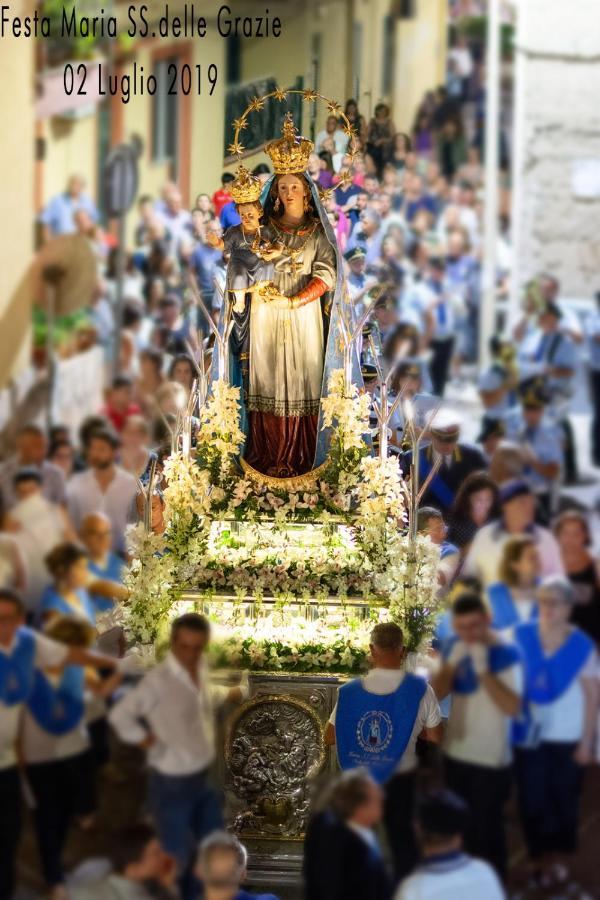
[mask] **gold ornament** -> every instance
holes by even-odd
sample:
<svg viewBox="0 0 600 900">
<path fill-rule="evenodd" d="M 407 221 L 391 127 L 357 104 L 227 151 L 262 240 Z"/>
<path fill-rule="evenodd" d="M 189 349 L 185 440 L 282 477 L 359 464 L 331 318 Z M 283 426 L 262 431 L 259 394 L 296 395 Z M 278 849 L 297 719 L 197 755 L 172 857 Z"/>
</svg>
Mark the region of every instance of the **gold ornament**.
<svg viewBox="0 0 600 900">
<path fill-rule="evenodd" d="M 353 179 L 352 175 L 349 170 L 343 170 L 340 174 L 338 184 L 342 189 L 349 187 L 352 183 Z"/>
<path fill-rule="evenodd" d="M 240 156 L 245 149 L 243 145 L 236 139 L 229 145 L 228 149 L 228 153 L 234 155 Z"/>
<path fill-rule="evenodd" d="M 307 171 L 308 159 L 314 148 L 313 142 L 306 138 L 297 134 L 291 113 L 288 112 L 285 117 L 282 129 L 282 138 L 268 143 L 265 149 L 272 161 L 275 174 L 281 175 L 290 174 L 299 174 Z"/>
<path fill-rule="evenodd" d="M 317 91 L 312 89 L 303 90 L 303 99 L 307 102 L 316 102 L 319 96 Z"/>
<path fill-rule="evenodd" d="M 247 128 L 248 123 L 246 118 L 247 117 L 243 116 L 234 120 L 232 124 L 236 131 L 242 130 Z"/>
<path fill-rule="evenodd" d="M 274 98 L 280 102 L 284 102 L 287 98 L 287 91 L 281 88 L 277 87 L 273 92 Z"/>
<path fill-rule="evenodd" d="M 259 111 L 264 108 L 265 102 L 263 98 L 258 97 L 254 97 L 251 101 L 248 108 L 249 111 Z"/>
<path fill-rule="evenodd" d="M 340 104 L 336 101 L 331 100 L 327 105 L 327 107 L 331 115 L 339 117 L 342 111 Z"/>
<path fill-rule="evenodd" d="M 230 193 L 235 203 L 239 204 L 250 203 L 258 201 L 260 197 L 262 189 L 261 181 L 250 173 L 243 165 L 240 165 L 236 173 L 236 177 L 230 186 Z"/>
</svg>

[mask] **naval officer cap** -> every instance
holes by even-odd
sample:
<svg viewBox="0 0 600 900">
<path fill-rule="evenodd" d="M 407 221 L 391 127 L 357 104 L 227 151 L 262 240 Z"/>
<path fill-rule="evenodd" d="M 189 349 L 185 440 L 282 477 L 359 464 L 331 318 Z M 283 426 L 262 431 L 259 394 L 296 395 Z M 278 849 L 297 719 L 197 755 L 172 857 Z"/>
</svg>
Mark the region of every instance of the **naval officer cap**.
<svg viewBox="0 0 600 900">
<path fill-rule="evenodd" d="M 361 246 L 357 246 L 347 251 L 344 255 L 344 259 L 349 262 L 359 259 L 364 259 L 366 256 L 366 252 Z"/>
<path fill-rule="evenodd" d="M 449 442 L 457 439 L 459 435 L 462 422 L 461 417 L 456 413 L 448 409 L 444 409 L 439 411 L 435 416 L 431 425 L 430 430 L 431 434 L 440 440 Z"/>
</svg>

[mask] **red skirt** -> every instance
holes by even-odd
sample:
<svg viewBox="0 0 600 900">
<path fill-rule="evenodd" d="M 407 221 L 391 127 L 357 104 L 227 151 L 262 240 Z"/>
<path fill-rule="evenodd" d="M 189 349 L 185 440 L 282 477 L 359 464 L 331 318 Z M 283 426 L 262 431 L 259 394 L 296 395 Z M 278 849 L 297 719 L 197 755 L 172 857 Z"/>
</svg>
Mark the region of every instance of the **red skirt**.
<svg viewBox="0 0 600 900">
<path fill-rule="evenodd" d="M 249 430 L 245 458 L 249 465 L 258 471 L 268 476 L 285 478 L 304 474 L 312 470 L 316 448 L 318 415 L 311 415 L 286 417 L 264 412 L 249 411 Z"/>
</svg>

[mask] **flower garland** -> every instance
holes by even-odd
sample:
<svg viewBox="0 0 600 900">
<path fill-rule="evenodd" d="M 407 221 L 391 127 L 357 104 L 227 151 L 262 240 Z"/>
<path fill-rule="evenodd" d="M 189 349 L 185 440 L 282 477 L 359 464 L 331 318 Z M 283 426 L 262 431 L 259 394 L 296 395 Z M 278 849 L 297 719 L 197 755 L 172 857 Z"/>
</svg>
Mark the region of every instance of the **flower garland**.
<svg viewBox="0 0 600 900">
<path fill-rule="evenodd" d="M 264 622 L 217 627 L 211 646 L 211 659 L 214 667 L 235 668 L 265 671 L 281 671 L 303 673 L 330 671 L 338 673 L 356 674 L 367 669 L 370 635 L 374 622 L 350 620 L 342 626 L 327 625 L 321 621 L 308 622 L 298 618 L 280 623 L 272 616 Z"/>
<path fill-rule="evenodd" d="M 221 381 L 214 382 L 210 399 L 202 411 L 196 459 L 175 453 L 166 463 L 165 517 L 167 528 L 164 536 L 145 535 L 140 525 L 130 532 L 131 552 L 135 559 L 128 577 L 132 598 L 127 614 L 127 628 L 139 642 L 156 641 L 183 592 L 192 591 L 202 599 L 233 595 L 241 599 L 273 597 L 283 606 L 316 598 L 323 604 L 343 606 L 349 598 L 361 597 L 366 606 L 386 603 L 386 615 L 404 626 L 408 647 L 415 650 L 429 630 L 435 609 L 437 550 L 427 538 L 419 538 L 412 548 L 405 537 L 406 491 L 397 459 L 371 457 L 363 436 L 367 433 L 370 400 L 354 386 L 347 393 L 342 369 L 330 376 L 328 395 L 322 401 L 324 427 L 331 429 L 330 453 L 325 471 L 312 491 L 292 492 L 257 484 L 239 474 L 236 463 L 245 437 L 240 427 L 240 389 Z M 343 671 L 356 671 L 363 661 L 364 642 L 359 652 L 355 632 L 349 632 L 346 618 L 334 632 L 323 630 L 290 655 L 288 635 L 270 637 L 234 632 L 228 656 L 236 652 L 247 665 L 251 654 L 284 657 L 296 672 L 322 666 L 324 655 Z"/>
</svg>

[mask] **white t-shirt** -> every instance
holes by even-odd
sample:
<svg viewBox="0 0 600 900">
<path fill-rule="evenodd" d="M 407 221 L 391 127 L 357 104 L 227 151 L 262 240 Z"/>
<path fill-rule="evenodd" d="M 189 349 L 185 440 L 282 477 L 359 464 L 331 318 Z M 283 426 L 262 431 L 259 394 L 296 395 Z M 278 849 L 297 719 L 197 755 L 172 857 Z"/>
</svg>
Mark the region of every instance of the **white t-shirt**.
<svg viewBox="0 0 600 900">
<path fill-rule="evenodd" d="M 119 552 L 125 548 L 124 536 L 131 514 L 137 491 L 137 480 L 122 468 L 117 466 L 112 480 L 105 491 L 102 491 L 93 471 L 89 469 L 72 476 L 67 486 L 67 499 L 69 514 L 76 529 L 79 530 L 86 515 L 95 512 L 104 512 L 111 521 L 113 536 L 113 550 Z"/>
<path fill-rule="evenodd" d="M 478 684 L 476 690 L 467 694 L 453 692 L 450 712 L 445 736 L 444 747 L 446 755 L 455 760 L 473 764 L 498 768 L 508 765 L 512 758 L 510 736 L 512 720 L 496 704 L 484 686 Z M 521 696 L 523 689 L 523 676 L 521 663 L 517 662 L 495 675 L 505 686 Z M 497 642 L 502 642 L 499 636 Z"/>
<path fill-rule="evenodd" d="M 529 710 L 533 721 L 537 727 L 540 740 L 551 742 L 578 742 L 583 736 L 585 708 L 584 690 L 582 684 L 582 679 L 597 679 L 598 667 L 598 658 L 596 652 L 592 652 L 576 678 L 571 683 L 567 690 L 551 704 L 542 704 L 529 703 Z"/>
<path fill-rule="evenodd" d="M 420 703 L 413 729 L 406 748 L 395 770 L 398 774 L 412 771 L 417 767 L 416 742 L 419 735 L 424 728 L 433 728 L 441 722 L 441 714 L 437 699 L 430 685 L 427 685 L 426 691 Z M 403 670 L 374 668 L 363 678 L 363 686 L 367 691 L 376 695 L 385 695 L 395 692 L 402 682 L 405 674 Z M 330 723 L 335 726 L 337 703 L 329 719 Z"/>
<path fill-rule="evenodd" d="M 445 861 L 426 863 L 413 874 L 402 882 L 394 896 L 394 900 L 503 900 L 505 894 L 496 875 L 490 865 L 481 860 L 471 858 L 465 854 L 461 854 Z"/>
<path fill-rule="evenodd" d="M 15 746 L 23 704 L 19 703 L 8 706 L 0 702 L 0 770 L 14 766 L 16 762 Z M 62 665 L 68 652 L 68 648 L 34 631 L 35 647 L 34 668 L 50 668 Z M 0 653 L 9 656 L 15 648 L 16 639 L 8 649 L 0 645 Z"/>
</svg>

